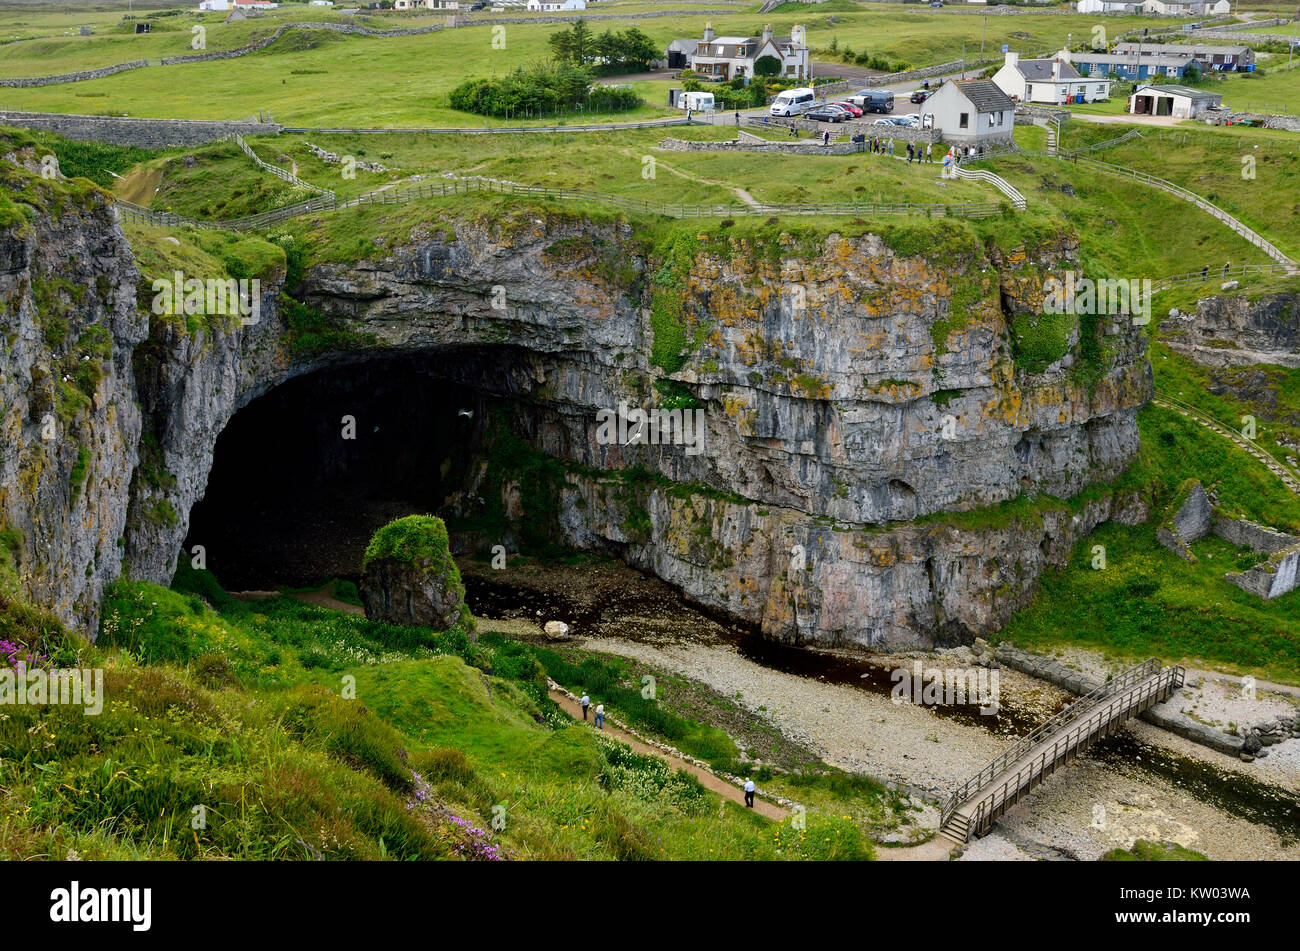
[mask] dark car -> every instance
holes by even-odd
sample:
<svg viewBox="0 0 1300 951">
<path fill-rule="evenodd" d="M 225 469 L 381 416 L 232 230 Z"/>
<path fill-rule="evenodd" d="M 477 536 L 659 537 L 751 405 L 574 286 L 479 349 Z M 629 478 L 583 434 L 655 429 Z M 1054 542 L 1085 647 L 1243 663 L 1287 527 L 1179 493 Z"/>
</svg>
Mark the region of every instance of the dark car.
<svg viewBox="0 0 1300 951">
<path fill-rule="evenodd" d="M 816 121 L 840 122 L 852 117 L 847 111 L 832 105 L 823 105 L 815 108 L 804 113 L 804 118 Z"/>
<path fill-rule="evenodd" d="M 929 91 L 923 89 L 919 89 L 910 94 L 910 101 L 913 103 L 923 103 L 930 95 Z"/>
<path fill-rule="evenodd" d="M 487 0 L 479 0 L 469 7 L 470 12 L 473 12 L 485 9 L 489 6 Z"/>
</svg>

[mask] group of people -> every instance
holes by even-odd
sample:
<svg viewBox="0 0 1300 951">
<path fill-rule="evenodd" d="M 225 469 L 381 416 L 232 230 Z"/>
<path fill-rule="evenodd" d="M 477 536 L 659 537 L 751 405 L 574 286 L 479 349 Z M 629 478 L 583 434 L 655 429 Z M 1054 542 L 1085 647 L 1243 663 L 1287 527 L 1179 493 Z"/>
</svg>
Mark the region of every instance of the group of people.
<svg viewBox="0 0 1300 951">
<path fill-rule="evenodd" d="M 603 729 L 604 720 L 605 714 L 603 704 L 596 704 L 594 712 L 594 725 L 599 729 Z M 580 704 L 584 721 L 588 720 L 588 714 L 591 703 L 591 699 L 585 691 L 580 700 Z"/>
<path fill-rule="evenodd" d="M 932 162 L 932 143 L 926 143 L 923 147 L 921 143 L 913 143 L 909 141 L 907 147 L 908 163 Z"/>
<path fill-rule="evenodd" d="M 744 805 L 749 808 L 754 808 L 754 803 L 756 791 L 756 785 L 752 778 L 747 778 L 744 784 Z M 599 729 L 603 729 L 605 714 L 603 704 L 596 704 L 594 711 L 594 725 Z M 591 705 L 591 697 L 584 691 L 579 701 L 584 721 L 588 720 L 589 709 Z"/>
</svg>

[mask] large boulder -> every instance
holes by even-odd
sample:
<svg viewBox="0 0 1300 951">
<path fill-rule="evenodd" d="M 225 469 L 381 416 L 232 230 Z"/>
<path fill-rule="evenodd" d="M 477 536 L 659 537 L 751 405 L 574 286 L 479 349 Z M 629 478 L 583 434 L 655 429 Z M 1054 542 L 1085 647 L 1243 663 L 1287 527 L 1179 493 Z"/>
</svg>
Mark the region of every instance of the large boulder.
<svg viewBox="0 0 1300 951">
<path fill-rule="evenodd" d="M 364 557 L 360 594 L 368 619 L 445 631 L 463 620 L 467 630 L 473 624 L 465 600 L 465 590 L 457 566 L 449 553 L 446 525 L 438 517 L 413 515 L 395 520 L 378 530 L 371 539 Z"/>
</svg>

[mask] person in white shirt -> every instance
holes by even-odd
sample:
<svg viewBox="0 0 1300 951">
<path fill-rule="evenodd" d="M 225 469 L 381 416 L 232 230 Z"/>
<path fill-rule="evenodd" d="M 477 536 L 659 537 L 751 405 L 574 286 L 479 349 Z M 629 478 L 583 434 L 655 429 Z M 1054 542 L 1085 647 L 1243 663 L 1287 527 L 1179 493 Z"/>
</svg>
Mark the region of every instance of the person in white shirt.
<svg viewBox="0 0 1300 951">
<path fill-rule="evenodd" d="M 603 729 L 604 715 L 604 711 L 603 704 L 597 704 L 595 711 L 595 724 L 598 729 Z"/>
<path fill-rule="evenodd" d="M 754 800 L 756 788 L 754 781 L 751 779 L 747 779 L 744 785 L 744 796 L 745 806 L 749 808 L 754 808 Z"/>
<path fill-rule="evenodd" d="M 588 709 L 590 705 L 590 698 L 585 692 L 580 699 L 580 703 L 584 721 L 588 719 Z"/>
</svg>

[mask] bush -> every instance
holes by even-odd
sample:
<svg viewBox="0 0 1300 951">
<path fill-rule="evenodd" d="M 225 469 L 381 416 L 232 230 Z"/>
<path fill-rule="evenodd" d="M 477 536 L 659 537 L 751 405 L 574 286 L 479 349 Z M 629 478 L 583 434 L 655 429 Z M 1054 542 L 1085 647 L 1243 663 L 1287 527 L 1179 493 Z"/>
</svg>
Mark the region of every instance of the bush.
<svg viewBox="0 0 1300 951">
<path fill-rule="evenodd" d="M 468 80 L 454 88 L 448 96 L 451 108 L 487 116 L 506 117 L 552 114 L 580 109 L 611 112 L 624 111 L 638 107 L 642 102 L 632 90 L 605 86 L 593 86 L 588 68 L 567 63 L 556 63 L 517 68 L 503 77 L 487 79 Z"/>
</svg>

